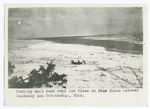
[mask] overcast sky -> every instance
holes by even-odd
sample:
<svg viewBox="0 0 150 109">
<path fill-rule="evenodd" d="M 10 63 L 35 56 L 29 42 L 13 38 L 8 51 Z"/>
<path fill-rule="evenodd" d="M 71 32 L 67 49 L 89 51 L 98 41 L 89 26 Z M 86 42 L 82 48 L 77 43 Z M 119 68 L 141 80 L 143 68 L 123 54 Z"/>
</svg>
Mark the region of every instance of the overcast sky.
<svg viewBox="0 0 150 109">
<path fill-rule="evenodd" d="M 51 37 L 69 35 L 93 35 L 112 34 L 126 34 L 141 33 L 143 28 L 142 23 L 142 9 L 140 8 L 107 8 L 77 8 L 73 7 L 75 8 L 27 8 L 9 9 L 9 37 Z"/>
</svg>

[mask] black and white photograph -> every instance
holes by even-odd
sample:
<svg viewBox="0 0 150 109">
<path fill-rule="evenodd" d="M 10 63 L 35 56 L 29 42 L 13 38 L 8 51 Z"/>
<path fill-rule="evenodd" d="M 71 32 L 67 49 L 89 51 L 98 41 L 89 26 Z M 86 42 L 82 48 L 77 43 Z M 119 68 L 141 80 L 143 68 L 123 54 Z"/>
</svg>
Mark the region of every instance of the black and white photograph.
<svg viewBox="0 0 150 109">
<path fill-rule="evenodd" d="M 143 8 L 141 7 L 96 7 L 55 7 L 48 7 L 8 8 L 8 88 L 49 88 L 56 89 L 60 88 L 64 89 L 68 89 L 72 88 L 77 89 L 81 88 L 84 89 L 96 88 L 107 89 L 116 89 L 120 88 L 127 89 L 143 89 L 143 42 L 144 38 L 143 25 Z"/>
</svg>

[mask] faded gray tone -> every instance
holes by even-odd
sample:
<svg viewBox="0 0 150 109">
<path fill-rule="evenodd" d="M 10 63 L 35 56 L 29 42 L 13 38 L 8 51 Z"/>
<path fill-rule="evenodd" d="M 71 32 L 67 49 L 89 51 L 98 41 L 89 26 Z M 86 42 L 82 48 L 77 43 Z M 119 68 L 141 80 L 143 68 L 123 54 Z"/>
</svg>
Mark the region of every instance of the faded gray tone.
<svg viewBox="0 0 150 109">
<path fill-rule="evenodd" d="M 8 57 L 9 62 L 10 70 L 9 88 L 61 88 L 106 88 L 104 89 L 111 88 L 115 89 L 122 88 L 143 88 L 143 27 L 142 23 L 143 21 L 142 8 L 138 7 L 138 8 L 121 8 L 116 7 L 112 8 L 108 7 L 102 8 L 91 8 L 93 7 L 85 8 L 73 8 L 31 8 L 9 9 L 9 19 L 8 24 L 9 24 Z M 53 67 L 46 68 L 46 64 L 52 62 L 56 65 L 55 70 L 56 73 L 52 72 L 50 73 L 48 69 Z M 20 40 L 15 38 L 25 38 Z M 53 73 L 56 76 L 52 76 Z M 59 84 L 55 84 L 56 81 Z M 20 83 L 18 82 L 20 79 Z M 50 77 L 49 72 L 51 75 Z"/>
<path fill-rule="evenodd" d="M 21 38 L 32 37 L 52 37 L 70 35 L 92 35 L 113 34 L 132 34 L 136 33 L 138 34 L 143 32 L 142 17 L 142 9 L 140 8 L 87 8 L 74 8 L 70 7 L 72 8 L 16 8 L 14 9 L 10 8 L 9 11 L 9 22 L 8 27 L 9 33 L 9 37 L 17 37 Z"/>
</svg>

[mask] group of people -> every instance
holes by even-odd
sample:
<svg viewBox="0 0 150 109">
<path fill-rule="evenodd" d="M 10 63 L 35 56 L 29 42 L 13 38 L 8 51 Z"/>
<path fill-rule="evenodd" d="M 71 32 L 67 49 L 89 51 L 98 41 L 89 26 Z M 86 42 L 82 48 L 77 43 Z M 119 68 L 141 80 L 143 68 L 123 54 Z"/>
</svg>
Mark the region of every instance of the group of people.
<svg viewBox="0 0 150 109">
<path fill-rule="evenodd" d="M 73 64 L 78 64 L 79 65 L 84 63 L 85 64 L 86 64 L 84 60 L 81 62 L 78 60 L 76 63 L 73 59 L 71 62 Z"/>
</svg>

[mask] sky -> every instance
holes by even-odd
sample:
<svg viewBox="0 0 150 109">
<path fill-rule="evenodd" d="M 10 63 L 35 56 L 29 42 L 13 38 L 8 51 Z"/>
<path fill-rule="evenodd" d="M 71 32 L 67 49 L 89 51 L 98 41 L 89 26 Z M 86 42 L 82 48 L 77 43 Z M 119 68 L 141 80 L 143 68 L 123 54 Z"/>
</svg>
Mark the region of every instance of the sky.
<svg viewBox="0 0 150 109">
<path fill-rule="evenodd" d="M 93 35 L 114 34 L 138 34 L 142 33 L 143 29 L 143 27 L 142 8 L 124 7 L 125 8 L 119 7 L 86 7 L 82 8 L 80 7 L 52 7 L 50 8 L 11 8 L 9 9 L 8 20 L 8 33 L 9 37 L 18 37 L 22 38 L 27 37 L 53 37 L 68 36 L 72 36 Z"/>
</svg>

